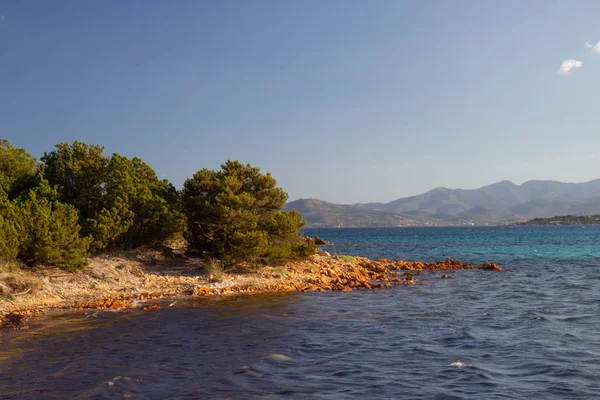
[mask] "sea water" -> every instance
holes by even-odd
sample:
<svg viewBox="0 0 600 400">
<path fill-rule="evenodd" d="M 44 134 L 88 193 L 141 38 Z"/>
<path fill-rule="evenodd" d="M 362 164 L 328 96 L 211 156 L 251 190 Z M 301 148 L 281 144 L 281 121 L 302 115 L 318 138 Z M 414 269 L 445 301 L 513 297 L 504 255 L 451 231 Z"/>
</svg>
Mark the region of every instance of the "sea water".
<svg viewBox="0 0 600 400">
<path fill-rule="evenodd" d="M 179 301 L 175 306 L 147 312 L 58 313 L 37 319 L 31 330 L 16 333 L 0 350 L 0 398 L 31 399 L 47 398 L 218 399 L 371 399 L 590 399 L 600 395 L 600 227 L 544 227 L 307 229 L 305 234 L 319 236 L 335 244 L 324 247 L 329 253 L 427 261 L 449 258 L 480 264 L 489 259 L 505 268 L 501 272 L 473 270 L 452 271 L 453 279 L 441 279 L 442 272 L 418 274 L 419 284 L 374 291 L 274 294 Z"/>
</svg>

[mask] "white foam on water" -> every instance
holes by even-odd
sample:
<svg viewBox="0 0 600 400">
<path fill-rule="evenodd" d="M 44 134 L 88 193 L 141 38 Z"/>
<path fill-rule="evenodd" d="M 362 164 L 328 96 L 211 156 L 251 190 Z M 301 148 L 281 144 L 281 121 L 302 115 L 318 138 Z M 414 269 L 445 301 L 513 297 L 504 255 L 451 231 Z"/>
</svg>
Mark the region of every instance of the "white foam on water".
<svg viewBox="0 0 600 400">
<path fill-rule="evenodd" d="M 466 363 L 462 360 L 458 359 L 458 360 L 453 361 L 449 366 L 455 367 L 460 369 L 461 368 L 471 367 L 470 366 L 470 365 Z"/>
<path fill-rule="evenodd" d="M 280 354 L 271 354 L 266 357 L 270 359 L 270 360 L 277 361 L 288 361 L 292 359 L 293 358 Z"/>
<path fill-rule="evenodd" d="M 116 382 L 122 379 L 125 380 L 129 380 L 132 378 L 126 377 L 118 376 L 112 379 L 107 382 L 108 386 L 114 386 L 115 382 Z"/>
</svg>

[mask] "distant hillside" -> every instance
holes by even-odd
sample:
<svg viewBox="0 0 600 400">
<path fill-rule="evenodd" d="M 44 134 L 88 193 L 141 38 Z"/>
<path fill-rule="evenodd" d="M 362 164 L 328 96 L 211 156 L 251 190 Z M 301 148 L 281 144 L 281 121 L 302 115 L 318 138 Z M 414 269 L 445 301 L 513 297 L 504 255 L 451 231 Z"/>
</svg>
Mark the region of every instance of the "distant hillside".
<svg viewBox="0 0 600 400">
<path fill-rule="evenodd" d="M 515 205 L 509 209 L 518 216 L 531 218 L 540 217 L 550 217 L 555 216 L 600 214 L 600 197 L 594 197 L 586 199 L 566 198 L 559 197 L 555 198 L 545 198 L 534 200 L 526 203 Z"/>
<path fill-rule="evenodd" d="M 286 210 L 294 209 L 301 212 L 309 227 L 358 227 L 419 225 L 422 224 L 400 214 L 394 212 L 379 210 L 370 210 L 350 205 L 340 205 L 329 203 L 315 199 L 300 199 L 285 205 Z"/>
<path fill-rule="evenodd" d="M 395 200 L 388 203 L 377 203 L 357 204 L 358 206 L 369 209 L 381 209 L 403 213 L 408 211 L 423 210 L 435 213 L 444 213 L 457 215 L 480 205 L 496 205 L 509 207 L 528 202 L 541 199 L 568 198 L 581 200 L 600 196 L 600 178 L 586 183 L 563 183 L 555 181 L 529 181 L 517 186 L 509 181 L 503 181 L 477 189 L 457 189 L 437 188 L 423 194 Z"/>
<path fill-rule="evenodd" d="M 600 179 L 582 183 L 565 183 L 554 181 L 530 181 L 517 185 L 509 181 L 503 181 L 477 189 L 459 189 L 437 188 L 419 195 L 399 199 L 386 203 L 370 203 L 350 205 L 338 205 L 314 199 L 302 199 L 287 204 L 286 209 L 296 209 L 302 213 L 310 226 L 403 226 L 426 225 L 503 224 L 538 217 L 549 217 L 559 215 L 569 215 L 600 214 Z"/>
<path fill-rule="evenodd" d="M 515 219 L 519 217 L 516 215 L 508 208 L 504 206 L 491 204 L 486 204 L 482 205 L 478 205 L 457 215 L 460 217 L 470 219 L 486 218 L 494 220 L 506 220 Z"/>
</svg>

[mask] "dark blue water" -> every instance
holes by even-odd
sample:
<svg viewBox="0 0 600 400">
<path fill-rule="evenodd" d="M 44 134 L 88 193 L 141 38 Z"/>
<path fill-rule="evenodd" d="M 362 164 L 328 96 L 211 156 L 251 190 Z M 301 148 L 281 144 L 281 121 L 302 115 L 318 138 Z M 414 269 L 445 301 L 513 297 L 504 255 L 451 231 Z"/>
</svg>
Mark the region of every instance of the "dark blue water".
<svg viewBox="0 0 600 400">
<path fill-rule="evenodd" d="M 421 284 L 377 291 L 262 295 L 211 300 L 192 300 L 154 312 L 103 312 L 92 318 L 76 313 L 43 317 L 32 330 L 18 333 L 0 353 L 0 393 L 2 398 L 94 398 L 189 399 L 202 398 L 267 399 L 288 398 L 341 399 L 368 398 L 391 399 L 583 399 L 600 398 L 600 227 L 504 227 L 500 228 L 422 228 L 306 230 L 336 243 L 326 249 L 331 252 L 377 257 L 434 260 L 450 257 L 479 264 L 488 259 L 498 263 L 505 269 L 500 272 L 472 270 L 453 272 L 455 279 L 440 279 L 441 273 L 418 275 Z"/>
</svg>

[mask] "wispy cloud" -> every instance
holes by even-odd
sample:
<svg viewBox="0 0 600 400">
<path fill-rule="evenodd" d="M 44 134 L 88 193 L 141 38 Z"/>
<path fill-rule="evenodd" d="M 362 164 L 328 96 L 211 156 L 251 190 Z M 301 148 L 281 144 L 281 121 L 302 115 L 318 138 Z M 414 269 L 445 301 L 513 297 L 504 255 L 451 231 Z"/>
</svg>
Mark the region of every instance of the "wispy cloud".
<svg viewBox="0 0 600 400">
<path fill-rule="evenodd" d="M 573 69 L 581 68 L 582 66 L 582 61 L 572 59 L 568 59 L 563 61 L 560 68 L 557 72 L 559 74 L 567 74 Z"/>
<path fill-rule="evenodd" d="M 599 54 L 600 54 L 600 41 L 599 41 L 595 44 L 591 44 L 588 42 L 586 42 L 586 48 L 591 50 Z"/>
</svg>

